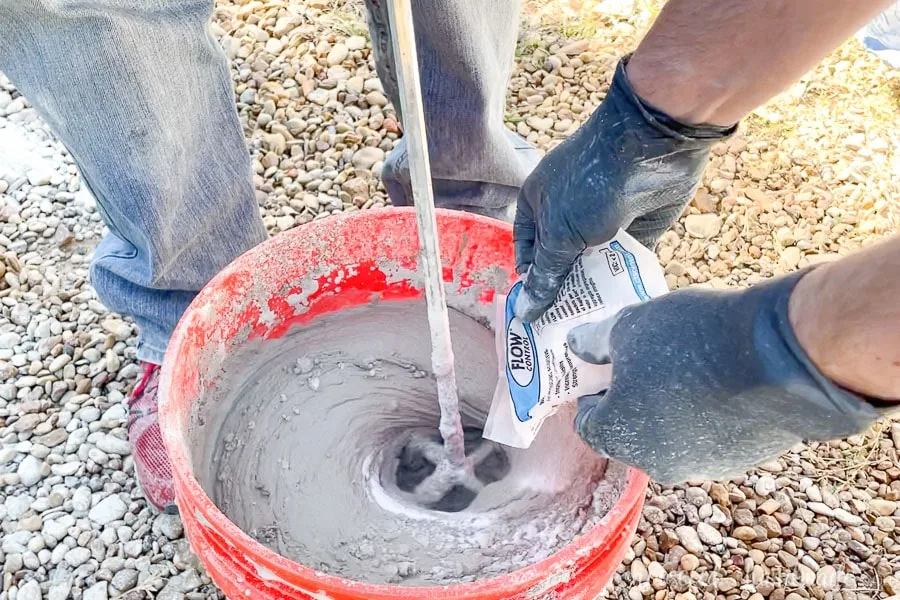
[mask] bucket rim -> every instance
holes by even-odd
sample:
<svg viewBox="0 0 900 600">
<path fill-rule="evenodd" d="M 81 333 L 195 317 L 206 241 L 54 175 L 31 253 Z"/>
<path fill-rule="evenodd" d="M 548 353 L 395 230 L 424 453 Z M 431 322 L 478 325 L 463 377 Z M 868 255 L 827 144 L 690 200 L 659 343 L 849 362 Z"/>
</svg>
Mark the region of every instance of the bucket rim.
<svg viewBox="0 0 900 600">
<path fill-rule="evenodd" d="M 185 447 L 179 438 L 183 430 L 176 410 L 170 404 L 168 392 L 181 366 L 177 358 L 181 348 L 189 343 L 188 328 L 201 314 L 194 301 L 188 308 L 176 327 L 167 349 L 160 377 L 160 418 L 162 434 L 172 466 L 178 505 L 183 518 L 199 522 L 202 526 L 217 530 L 227 544 L 246 556 L 248 570 L 255 568 L 257 577 L 279 583 L 315 598 L 331 598 L 330 594 L 363 594 L 372 600 L 393 598 L 407 600 L 422 598 L 440 589 L 443 598 L 460 600 L 497 592 L 514 585 L 518 588 L 536 586 L 556 573 L 565 574 L 584 554 L 599 553 L 628 527 L 628 516 L 643 499 L 649 479 L 644 472 L 629 466 L 622 492 L 609 512 L 591 529 L 545 559 L 509 572 L 472 582 L 425 586 L 408 586 L 358 581 L 318 571 L 279 554 L 260 543 L 242 530 L 223 513 L 206 493 L 195 476 Z M 286 244 L 295 235 L 314 235 L 317 229 L 325 231 L 359 221 L 386 220 L 410 220 L 415 227 L 414 207 L 386 207 L 378 209 L 345 213 L 309 223 L 271 238 L 241 255 L 210 280 L 203 290 L 215 288 L 233 274 L 254 267 L 253 259 L 264 245 Z M 456 222 L 474 226 L 501 229 L 511 235 L 512 225 L 488 217 L 449 209 L 435 209 L 439 224 Z"/>
</svg>

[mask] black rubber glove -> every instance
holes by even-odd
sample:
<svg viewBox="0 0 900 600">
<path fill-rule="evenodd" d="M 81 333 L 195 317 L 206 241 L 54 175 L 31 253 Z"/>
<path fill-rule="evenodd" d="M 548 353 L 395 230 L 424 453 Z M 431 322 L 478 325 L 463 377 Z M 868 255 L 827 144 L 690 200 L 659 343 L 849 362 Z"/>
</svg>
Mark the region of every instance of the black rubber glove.
<svg viewBox="0 0 900 600">
<path fill-rule="evenodd" d="M 627 57 L 618 66 L 606 97 L 590 119 L 564 142 L 544 157 L 524 183 L 518 199 L 514 233 L 518 273 L 528 273 L 517 303 L 516 315 L 529 322 L 541 315 L 554 299 L 574 260 L 584 248 L 607 242 L 621 227 L 649 248 L 680 215 L 692 196 L 706 165 L 710 146 L 730 134 L 735 128 L 684 125 L 641 101 L 630 85 L 625 70 Z"/>
<path fill-rule="evenodd" d="M 724 479 L 771 459 L 802 440 L 824 441 L 849 436 L 865 429 L 882 414 L 876 403 L 836 386 L 814 366 L 799 343 L 788 320 L 788 300 L 794 287 L 805 271 L 739 291 L 683 290 L 628 308 L 604 322 L 580 326 L 569 332 L 569 345 L 576 355 L 592 363 L 613 363 L 613 381 L 606 393 L 580 399 L 575 429 L 598 453 L 640 468 L 662 484 L 697 479 Z"/>
</svg>

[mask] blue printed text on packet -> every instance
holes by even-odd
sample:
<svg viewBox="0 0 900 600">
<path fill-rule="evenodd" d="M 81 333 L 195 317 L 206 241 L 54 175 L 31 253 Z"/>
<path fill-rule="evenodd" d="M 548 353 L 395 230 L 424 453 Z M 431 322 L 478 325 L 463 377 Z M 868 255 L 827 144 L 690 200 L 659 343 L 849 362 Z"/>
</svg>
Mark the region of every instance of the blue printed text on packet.
<svg viewBox="0 0 900 600">
<path fill-rule="evenodd" d="M 514 285 L 505 301 L 506 363 L 506 375 L 510 395 L 516 416 L 522 423 L 531 419 L 530 411 L 538 404 L 540 396 L 540 377 L 536 374 L 537 358 L 531 324 L 523 322 L 515 317 L 514 307 L 523 283 L 519 282 Z"/>
</svg>

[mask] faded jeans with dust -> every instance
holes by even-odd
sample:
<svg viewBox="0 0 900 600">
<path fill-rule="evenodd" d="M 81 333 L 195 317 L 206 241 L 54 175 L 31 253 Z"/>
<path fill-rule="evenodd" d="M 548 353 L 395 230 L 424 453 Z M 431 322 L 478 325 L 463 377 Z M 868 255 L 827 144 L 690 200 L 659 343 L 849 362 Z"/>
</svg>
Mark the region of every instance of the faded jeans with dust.
<svg viewBox="0 0 900 600">
<path fill-rule="evenodd" d="M 134 318 L 140 330 L 138 359 L 160 364 L 173 328 L 194 296 L 225 264 L 267 238 L 252 184 L 250 158 L 236 110 L 228 61 L 207 27 L 213 8 L 212 0 L 0 0 L 0 68 L 36 108 L 71 152 L 85 184 L 95 198 L 109 231 L 96 251 L 90 278 L 101 300 L 110 309 Z M 538 156 L 503 126 L 503 109 L 517 33 L 518 0 L 417 0 L 413 2 L 437 202 L 443 206 L 468 209 L 503 218 L 510 216 L 517 190 Z M 374 49 L 384 87 L 397 106 L 397 99 L 384 0 L 367 0 Z M 403 141 L 387 159 L 382 177 L 394 204 L 411 203 Z"/>
</svg>

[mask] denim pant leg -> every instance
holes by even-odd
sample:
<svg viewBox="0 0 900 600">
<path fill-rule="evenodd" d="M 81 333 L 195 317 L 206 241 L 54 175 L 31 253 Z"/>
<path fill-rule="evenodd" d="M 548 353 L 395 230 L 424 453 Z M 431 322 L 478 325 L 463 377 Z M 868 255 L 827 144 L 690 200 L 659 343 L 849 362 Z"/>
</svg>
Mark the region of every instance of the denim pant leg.
<svg viewBox="0 0 900 600">
<path fill-rule="evenodd" d="M 436 205 L 469 210 L 498 218 L 511 219 L 519 187 L 540 158 L 540 153 L 504 126 L 505 98 L 513 64 L 518 30 L 520 0 L 416 0 L 412 4 Z M 387 8 L 389 0 L 366 0 L 373 50 L 379 75 L 386 92 L 399 112 L 400 106 L 391 42 Z M 382 177 L 393 204 L 408 205 L 412 203 L 405 143 L 402 139 L 385 161 Z"/>
<path fill-rule="evenodd" d="M 110 232 L 96 251 L 90 277 L 102 302 L 110 309 L 131 316 L 140 327 L 139 359 L 160 363 L 173 328 L 198 289 L 231 260 L 266 238 L 251 180 L 250 160 L 236 112 L 227 60 L 207 28 L 214 1 L 210 0 L 0 0 L 0 67 L 38 110 L 73 155 L 84 181 L 96 199 Z"/>
</svg>

